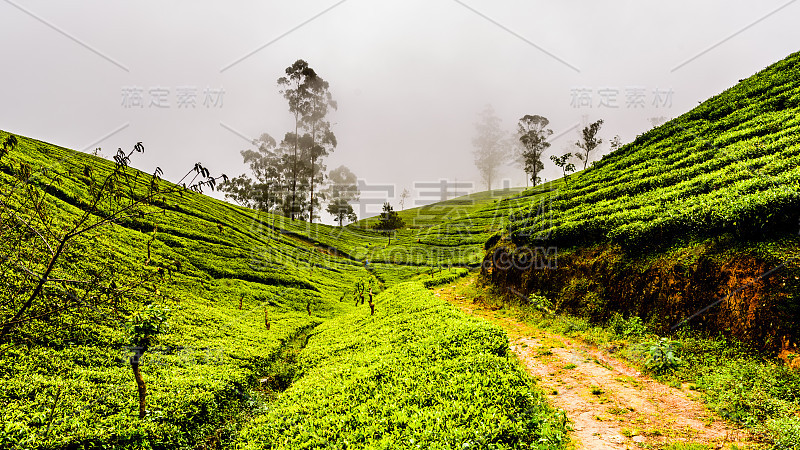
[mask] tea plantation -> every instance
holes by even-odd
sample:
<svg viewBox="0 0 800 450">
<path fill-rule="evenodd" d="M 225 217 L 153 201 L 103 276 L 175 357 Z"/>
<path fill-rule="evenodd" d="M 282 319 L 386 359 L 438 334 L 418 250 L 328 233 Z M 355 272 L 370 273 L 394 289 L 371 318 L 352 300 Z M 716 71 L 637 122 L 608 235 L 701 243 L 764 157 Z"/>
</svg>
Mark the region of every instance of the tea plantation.
<svg viewBox="0 0 800 450">
<path fill-rule="evenodd" d="M 371 229 L 373 218 L 345 227 L 310 224 L 229 204 L 161 180 L 164 191 L 149 204 L 71 241 L 62 266 L 52 273 L 64 286 L 110 273 L 115 283 L 101 286 L 100 300 L 131 284 L 131 293 L 102 304 L 90 304 L 65 286 L 47 292 L 74 307 L 25 321 L 0 334 L 0 449 L 376 448 L 424 448 L 559 449 L 568 447 L 566 416 L 547 405 L 540 390 L 509 353 L 508 338 L 501 329 L 468 316 L 431 294 L 427 288 L 454 281 L 482 265 L 499 247 L 554 246 L 568 250 L 614 248 L 616 260 L 585 264 L 576 257 L 574 278 L 561 271 L 515 273 L 508 285 L 562 284 L 583 310 L 591 293 L 593 312 L 606 313 L 600 292 L 612 292 L 610 279 L 588 280 L 586 273 L 613 263 L 635 274 L 650 273 L 623 258 L 641 254 L 649 264 L 671 245 L 730 239 L 740 243 L 717 255 L 734 260 L 753 248 L 777 258 L 796 248 L 800 198 L 800 53 L 794 54 L 662 126 L 646 132 L 581 173 L 536 187 L 485 192 L 399 212 L 409 226 L 390 238 Z M 41 271 L 48 265 L 28 256 L 55 253 L 38 230 L 18 226 L 30 219 L 57 234 L 89 212 L 94 219 L 115 217 L 114 202 L 147 199 L 153 179 L 129 166 L 16 135 L 17 143 L 0 153 L 1 275 L 0 319 L 14 318 L 18 287 L 31 282 L 25 271 L 12 268 L 15 260 Z M 133 319 L 144 317 L 157 303 L 164 325 L 145 352 L 131 341 Z M 119 171 L 128 188 L 107 204 L 93 203 L 98 181 Z M 137 396 L 133 358 L 138 358 L 146 388 L 146 414 L 140 415 L 141 385 Z M 781 314 L 794 314 L 793 297 L 781 290 Z M 694 309 L 702 297 L 677 306 Z M 0 142 L 10 142 L 11 133 L 0 131 Z"/>
<path fill-rule="evenodd" d="M 537 214 L 533 211 L 514 216 L 510 229 L 512 240 L 518 243 L 532 243 L 542 239 L 564 246 L 587 245 L 608 242 L 617 243 L 629 248 L 691 236 L 701 238 L 729 232 L 748 237 L 772 236 L 773 232 L 797 232 L 797 209 L 800 204 L 800 70 L 800 54 L 796 53 L 705 102 L 683 115 L 639 136 L 633 141 L 595 163 L 591 169 L 572 177 L 571 182 L 548 199 L 548 214 Z"/>
<path fill-rule="evenodd" d="M 422 448 L 439 449 L 462 448 L 560 448 L 564 443 L 564 415 L 549 408 L 531 380 L 509 355 L 508 340 L 504 332 L 481 320 L 468 317 L 435 297 L 418 283 L 410 282 L 396 285 L 377 296 L 375 316 L 356 311 L 329 321 L 315 329 L 307 346 L 297 360 L 300 378 L 267 412 L 247 424 L 240 438 L 243 448 L 330 448 L 335 441 L 335 448 Z"/>
<path fill-rule="evenodd" d="M 188 190 L 160 197 L 157 215 L 130 216 L 74 243 L 85 264 L 97 271 L 110 264 L 126 268 L 117 274 L 118 285 L 136 277 L 136 268 L 160 269 L 152 287 L 167 302 L 168 330 L 141 358 L 141 372 L 147 386 L 147 415 L 137 418 L 137 391 L 129 362 L 134 354 L 122 318 L 142 306 L 132 300 L 114 310 L 121 318 L 70 323 L 38 321 L 26 326 L 0 353 L 0 448 L 21 449 L 91 448 L 187 448 L 243 445 L 291 448 L 329 447 L 344 442 L 353 447 L 386 447 L 397 438 L 411 446 L 448 448 L 454 445 L 501 448 L 559 448 L 566 439 L 563 418 L 545 405 L 535 387 L 507 354 L 507 340 L 501 331 L 476 322 L 431 296 L 421 283 L 447 282 L 467 271 L 448 267 L 480 263 L 482 242 L 461 248 L 428 244 L 407 229 L 387 247 L 387 238 L 371 230 L 311 224 L 237 207 Z M 17 135 L 18 145 L 0 161 L 3 189 L 15 188 L 23 166 L 34 169 L 25 184 L 39 190 L 56 222 L 67 224 L 79 217 L 91 198 L 90 178 L 99 179 L 115 170 L 113 162 Z M 360 284 L 381 293 L 375 299 L 375 316 L 354 288 Z M 3 190 L 11 212 L 20 193 Z M 129 197 L 142 196 L 147 183 L 136 182 Z M 389 409 L 395 412 L 381 420 L 374 408 Z M 67 174 L 57 183 L 51 182 L 53 173 Z M 303 349 L 298 360 L 286 349 Z M 12 252 L 11 242 L 2 242 L 4 252 Z M 397 284 L 412 278 L 421 281 Z M 2 309 L 5 318 L 13 311 Z"/>
</svg>

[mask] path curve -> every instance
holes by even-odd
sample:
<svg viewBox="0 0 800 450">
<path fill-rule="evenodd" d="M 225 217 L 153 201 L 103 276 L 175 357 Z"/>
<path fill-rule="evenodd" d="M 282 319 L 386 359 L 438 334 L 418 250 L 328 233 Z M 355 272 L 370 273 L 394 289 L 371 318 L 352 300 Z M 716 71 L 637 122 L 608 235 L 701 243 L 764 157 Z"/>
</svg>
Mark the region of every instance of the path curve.
<svg viewBox="0 0 800 450">
<path fill-rule="evenodd" d="M 680 389 L 665 385 L 641 373 L 637 369 L 605 352 L 578 340 L 541 330 L 459 295 L 454 284 L 434 290 L 434 295 L 452 303 L 466 313 L 483 318 L 504 328 L 508 334 L 511 348 L 530 375 L 537 378 L 551 405 L 565 411 L 573 426 L 571 436 L 577 449 L 610 450 L 641 448 L 661 448 L 670 443 L 680 442 L 703 443 L 713 449 L 731 448 L 730 443 L 745 449 L 756 443 L 748 432 L 722 421 L 706 408 L 695 393 L 684 386 Z M 465 283 L 474 283 L 474 278 L 470 277 Z"/>
</svg>

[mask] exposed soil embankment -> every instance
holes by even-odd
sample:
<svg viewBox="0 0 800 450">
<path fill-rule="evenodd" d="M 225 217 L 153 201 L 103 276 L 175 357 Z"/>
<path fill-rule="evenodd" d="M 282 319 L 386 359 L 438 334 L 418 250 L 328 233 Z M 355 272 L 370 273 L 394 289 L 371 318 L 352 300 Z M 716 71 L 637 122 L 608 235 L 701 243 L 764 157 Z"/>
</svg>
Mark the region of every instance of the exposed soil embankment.
<svg viewBox="0 0 800 450">
<path fill-rule="evenodd" d="M 650 254 L 627 252 L 618 246 L 606 245 L 537 253 L 531 261 L 532 253 L 501 241 L 486 255 L 483 272 L 495 285 L 521 295 L 540 294 L 551 300 L 559 311 L 588 317 L 597 322 L 607 320 L 615 311 L 626 316 L 639 315 L 655 329 L 666 331 L 685 320 L 691 328 L 716 332 L 748 342 L 766 350 L 794 350 L 798 335 L 800 315 L 797 260 L 791 260 L 760 257 L 755 245 L 749 249 L 738 244 L 736 251 L 718 239 Z M 546 254 L 550 260 L 542 261 L 541 254 Z"/>
</svg>

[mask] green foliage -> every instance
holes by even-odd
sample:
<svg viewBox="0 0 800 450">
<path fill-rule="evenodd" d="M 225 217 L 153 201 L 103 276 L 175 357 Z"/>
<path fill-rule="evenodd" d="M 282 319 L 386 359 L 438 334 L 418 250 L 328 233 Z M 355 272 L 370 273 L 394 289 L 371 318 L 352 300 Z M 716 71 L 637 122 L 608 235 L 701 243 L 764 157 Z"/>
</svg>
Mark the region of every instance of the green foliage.
<svg viewBox="0 0 800 450">
<path fill-rule="evenodd" d="M 670 371 L 680 366 L 684 362 L 676 355 L 681 346 L 680 342 L 668 340 L 670 339 L 663 337 L 656 341 L 647 342 L 641 343 L 641 347 L 646 353 L 647 358 L 644 365 L 649 369 L 658 374 Z"/>
<path fill-rule="evenodd" d="M 604 122 L 602 119 L 590 124 L 582 129 L 581 134 L 582 140 L 574 144 L 584 152 L 576 155 L 578 159 L 584 162 L 584 166 L 583 169 L 585 170 L 592 153 L 603 141 L 596 136 Z"/>
<path fill-rule="evenodd" d="M 335 221 L 339 223 L 340 226 L 343 226 L 346 220 L 352 222 L 358 219 L 354 211 L 352 205 L 349 204 L 347 200 L 339 198 L 335 198 L 327 205 L 326 211 L 333 216 Z"/>
<path fill-rule="evenodd" d="M 536 186 L 540 181 L 538 174 L 544 167 L 541 159 L 542 155 L 551 145 L 548 141 L 549 136 L 554 132 L 547 128 L 549 121 L 547 118 L 537 115 L 526 115 L 519 120 L 518 127 L 518 133 L 520 141 L 524 147 L 521 155 L 525 171 L 530 177 L 533 186 Z"/>
<path fill-rule="evenodd" d="M 383 211 L 380 215 L 378 221 L 374 226 L 375 229 L 385 233 L 405 227 L 405 223 L 401 217 L 394 211 L 391 205 L 387 201 L 383 205 Z"/>
<path fill-rule="evenodd" d="M 430 273 L 434 275 L 433 277 L 427 279 L 423 278 L 423 284 L 427 289 L 438 285 L 450 283 L 462 277 L 466 276 L 469 272 L 469 270 L 465 268 L 461 268 L 449 269 L 440 273 L 435 273 L 435 268 L 430 268 Z"/>
<path fill-rule="evenodd" d="M 397 211 L 398 215 L 412 228 L 424 228 L 436 226 L 453 219 L 459 219 L 470 216 L 484 208 L 490 208 L 495 209 L 496 203 L 503 202 L 505 198 L 511 197 L 521 193 L 525 188 L 507 188 L 475 193 L 423 206 Z M 355 225 L 362 228 L 371 228 L 380 216 L 375 216 L 359 220 Z M 499 216 L 506 215 L 499 212 Z"/>
<path fill-rule="evenodd" d="M 351 222 L 357 220 L 357 216 L 349 202 L 356 201 L 359 197 L 360 193 L 358 189 L 357 177 L 346 166 L 342 165 L 337 168 L 332 170 L 329 175 L 330 183 L 326 190 L 326 194 L 329 198 L 329 203 L 326 210 L 329 214 L 333 215 L 336 222 L 343 227 L 345 219 Z"/>
<path fill-rule="evenodd" d="M 191 448 L 210 437 L 248 402 L 246 394 L 259 377 L 268 374 L 284 343 L 299 330 L 316 324 L 344 308 L 335 301 L 352 282 L 368 274 L 361 263 L 328 253 L 314 244 L 322 235 L 335 242 L 337 228 L 299 223 L 226 204 L 160 180 L 161 196 L 153 197 L 158 216 L 132 214 L 89 235 L 91 243 L 77 243 L 66 255 L 67 267 L 100 274 L 113 269 L 115 283 L 98 292 L 104 305 L 88 303 L 79 311 L 62 313 L 45 322 L 32 321 L 19 330 L 22 336 L 36 336 L 20 345 L 0 348 L 0 448 L 21 449 L 56 448 Z M 55 228 L 82 216 L 92 196 L 88 182 L 105 178 L 114 171 L 116 163 L 19 136 L 15 150 L 4 159 L 0 182 L 11 181 L 6 168 L 10 162 L 32 167 L 31 180 L 41 179 L 45 174 L 34 169 L 48 167 L 51 173 L 65 173 L 61 183 L 39 184 Z M 131 347 L 148 346 L 140 358 L 141 372 L 147 383 L 147 417 L 133 421 L 137 405 L 135 385 L 129 364 Z M 129 167 L 125 169 L 133 181 L 129 194 L 140 198 L 151 187 L 145 175 Z M 144 266 L 151 275 L 139 293 L 123 289 L 137 279 L 135 269 Z M 163 327 L 164 312 L 155 306 L 161 297 L 170 304 L 169 329 Z M 119 303 L 106 302 L 108 288 L 120 290 Z M 133 343 L 125 333 L 127 311 L 136 311 L 128 327 Z M 264 308 L 268 309 L 272 330 L 264 331 Z M 10 277 L 0 278 L 0 291 L 8 292 Z M 306 315 L 307 302 L 313 302 L 314 316 Z M 366 239 L 379 240 L 377 233 L 367 233 Z M 0 132 L 0 141 L 10 139 L 11 135 Z M 65 278 L 77 273 L 64 271 Z"/>
<path fill-rule="evenodd" d="M 714 236 L 726 232 L 740 236 L 763 237 L 788 232 L 796 233 L 800 196 L 800 154 L 798 150 L 800 130 L 800 103 L 789 98 L 800 98 L 800 80 L 787 74 L 795 73 L 800 62 L 800 54 L 796 53 L 698 106 L 694 110 L 645 133 L 597 162 L 590 169 L 571 177 L 570 184 L 551 197 L 548 214 L 536 214 L 532 205 L 528 214 L 520 214 L 511 219 L 510 231 L 516 243 L 534 244 L 540 236 L 547 236 L 551 244 L 567 247 L 606 242 L 618 243 L 630 249 L 669 243 L 679 236 Z M 778 93 L 783 100 L 775 100 Z"/>
<path fill-rule="evenodd" d="M 555 155 L 551 155 L 550 158 L 554 163 L 558 167 L 562 170 L 564 182 L 567 183 L 567 173 L 574 172 L 576 169 L 574 164 L 569 162 L 569 159 L 573 156 L 571 152 L 569 152 L 557 158 Z"/>
<path fill-rule="evenodd" d="M 140 337 L 130 342 L 123 317 L 115 316 L 99 324 L 82 322 L 86 315 L 60 316 L 74 321 L 69 333 L 52 334 L 55 324 L 41 323 L 27 330 L 46 337 L 41 341 L 0 351 L 0 448 L 194 448 L 231 434 L 253 414 L 271 410 L 257 394 L 266 384 L 258 380 L 276 380 L 275 387 L 295 389 L 295 381 L 323 369 L 305 364 L 305 350 L 290 365 L 284 351 L 299 332 L 336 317 L 362 318 L 364 322 L 329 322 L 325 337 L 335 333 L 357 352 L 393 335 L 396 325 L 384 324 L 366 336 L 356 331 L 369 320 L 417 320 L 408 315 L 421 308 L 432 313 L 420 324 L 418 335 L 398 334 L 410 340 L 406 348 L 400 341 L 379 346 L 384 355 L 400 354 L 416 386 L 422 386 L 429 367 L 437 367 L 437 386 L 442 385 L 443 395 L 469 399 L 473 379 L 465 375 L 449 390 L 446 374 L 453 370 L 488 374 L 477 391 L 479 402 L 459 401 L 447 414 L 460 424 L 452 436 L 476 428 L 474 442 L 523 439 L 521 430 L 539 429 L 552 443 L 563 439 L 563 417 L 543 407 L 531 381 L 497 351 L 508 343 L 498 330 L 490 332 L 468 320 L 425 309 L 430 297 L 426 292 L 420 301 L 392 296 L 376 303 L 375 316 L 348 301 L 338 301 L 360 280 L 368 280 L 376 290 L 413 277 L 425 278 L 429 268 L 447 264 L 480 263 L 484 238 L 497 231 L 495 218 L 519 207 L 515 201 L 498 200 L 497 193 L 476 195 L 475 216 L 454 214 L 452 227 L 438 226 L 429 234 L 419 235 L 417 230 L 399 230 L 389 248 L 381 234 L 372 230 L 311 224 L 231 205 L 182 189 L 154 199 L 159 216 L 129 216 L 93 235 L 91 245 L 76 247 L 74 261 L 91 268 L 115 267 L 118 288 L 133 279 L 130 269 L 146 263 L 153 276 L 137 302 L 117 304 L 121 313 L 140 311 L 128 328 Z M 85 181 L 111 174 L 115 163 L 20 136 L 13 156 L 32 169 L 45 166 L 73 175 L 45 190 L 55 221 L 67 221 L 83 212 L 90 194 Z M 452 341 L 411 344 L 428 336 L 427 329 L 441 330 L 436 339 L 450 339 L 470 355 L 449 366 L 430 365 L 429 358 L 415 360 L 413 351 L 446 352 Z M 131 344 L 148 344 L 140 360 L 142 376 L 147 382 L 147 416 L 136 421 L 137 398 L 129 364 Z M 360 371 L 359 359 L 344 349 L 345 358 L 335 364 L 341 374 Z M 505 411 L 518 422 L 483 425 L 485 410 L 502 418 Z M 448 410 L 443 396 L 423 422 L 432 424 Z M 404 382 L 396 380 L 393 392 L 415 411 L 427 408 L 399 392 Z M 170 304 L 169 329 L 161 328 L 163 313 L 142 305 Z M 316 329 L 309 339 L 318 353 L 328 346 L 324 337 L 316 341 Z M 133 194 L 142 195 L 150 187 L 142 174 Z M 435 448 L 436 435 L 429 434 L 423 438 Z M 272 328 L 265 330 L 265 310 Z M 161 179 L 162 188 L 175 186 Z M 313 390 L 311 378 L 303 389 Z"/>
<path fill-rule="evenodd" d="M 727 361 L 713 371 L 707 371 L 697 379 L 698 388 L 714 394 L 710 398 L 710 406 L 725 418 L 749 426 L 764 424 L 768 419 L 790 416 L 797 408 L 797 404 L 800 399 L 800 378 L 786 367 L 773 363 L 762 363 L 755 361 L 738 359 Z"/>
<path fill-rule="evenodd" d="M 10 152 L 17 146 L 18 142 L 16 136 L 9 134 L 3 141 L 2 145 L 2 149 L 0 149 L 0 161 Z"/>
<path fill-rule="evenodd" d="M 532 294 L 527 297 L 527 305 L 532 307 L 542 312 L 549 314 L 553 314 L 553 303 L 547 298 L 541 295 L 536 294 Z"/>
<path fill-rule="evenodd" d="M 613 313 L 611 318 L 608 323 L 607 326 L 611 328 L 616 334 L 625 338 L 635 338 L 642 337 L 647 333 L 647 328 L 639 316 L 632 316 L 626 319 L 619 313 Z"/>
<path fill-rule="evenodd" d="M 279 398 L 270 411 L 247 424 L 239 439 L 240 448 L 327 448 L 334 442 L 365 448 L 417 447 L 422 448 L 562 448 L 567 439 L 564 416 L 548 407 L 542 395 L 516 362 L 508 358 L 508 340 L 500 329 L 468 316 L 433 296 L 417 282 L 395 285 L 378 296 L 375 317 L 359 311 L 331 320 L 317 329 L 299 359 L 302 376 Z"/>
<path fill-rule="evenodd" d="M 676 442 L 677 443 L 671 443 L 666 445 L 665 450 L 710 450 L 709 446 L 705 444 Z"/>
<path fill-rule="evenodd" d="M 771 450 L 792 450 L 797 449 L 800 445 L 800 419 L 794 414 L 790 414 L 785 416 L 772 418 L 766 421 L 760 429 L 764 432 L 766 436 L 771 442 Z"/>
<path fill-rule="evenodd" d="M 150 304 L 131 314 L 126 321 L 126 330 L 129 341 L 132 345 L 138 348 L 143 352 L 148 350 L 155 339 L 160 335 L 168 332 L 169 328 L 167 322 L 170 310 L 162 305 Z"/>
</svg>

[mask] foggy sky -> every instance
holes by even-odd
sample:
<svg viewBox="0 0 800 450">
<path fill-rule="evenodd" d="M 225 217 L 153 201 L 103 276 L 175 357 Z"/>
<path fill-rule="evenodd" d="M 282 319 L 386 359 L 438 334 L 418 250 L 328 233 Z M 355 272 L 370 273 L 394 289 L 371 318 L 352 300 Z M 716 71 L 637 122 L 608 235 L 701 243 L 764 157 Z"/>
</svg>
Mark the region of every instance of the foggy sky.
<svg viewBox="0 0 800 450">
<path fill-rule="evenodd" d="M 525 113 L 547 116 L 557 137 L 543 160 L 547 180 L 559 176 L 547 155 L 563 153 L 564 146 L 578 138 L 574 127 L 585 114 L 589 120 L 603 119 L 601 156 L 616 133 L 626 142 L 650 128 L 649 117 L 675 117 L 800 48 L 799 5 L 792 1 L 737 2 L 725 1 L 626 1 L 492 2 L 487 0 L 246 2 L 144 1 L 139 2 L 14 0 L 0 2 L 3 66 L 0 72 L 0 129 L 83 151 L 100 147 L 106 156 L 142 141 L 148 151 L 132 165 L 147 171 L 161 165 L 167 179 L 177 179 L 197 161 L 233 177 L 246 171 L 238 152 L 248 147 L 247 140 L 266 132 L 279 140 L 294 124 L 276 84 L 286 67 L 302 57 L 327 81 L 340 109 L 330 117 L 339 145 L 327 162 L 328 170 L 344 163 L 369 184 L 395 184 L 397 193 L 418 183 L 443 179 L 475 182 L 475 190 L 483 190 L 471 153 L 474 124 L 485 104 L 491 103 L 509 131 Z M 517 186 L 526 184 L 522 169 L 507 167 L 499 175 Z M 638 107 L 629 104 L 626 95 L 636 86 L 644 94 Z M 194 107 L 188 101 L 179 106 L 179 93 L 195 90 Z M 616 98 L 617 108 L 601 105 L 600 90 L 610 94 L 604 99 Z M 131 103 L 130 93 L 142 89 L 142 107 Z M 577 107 L 578 92 L 593 105 Z"/>
</svg>

